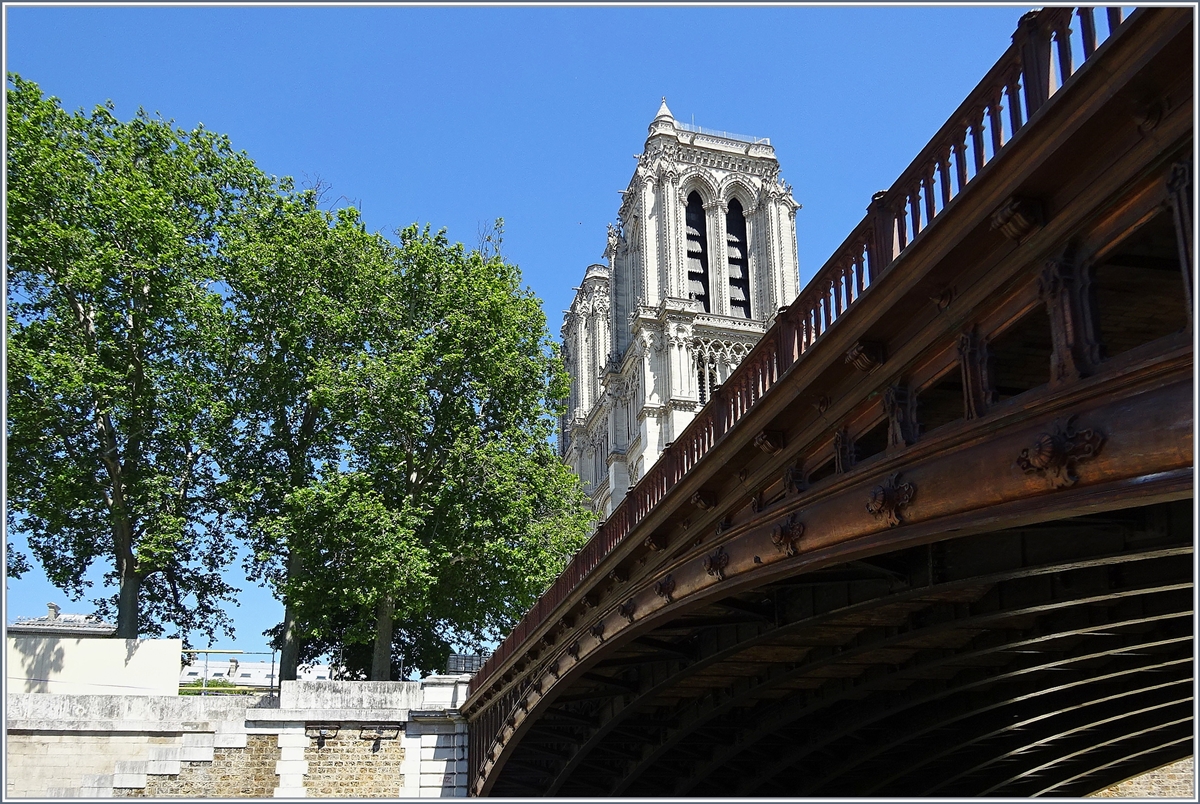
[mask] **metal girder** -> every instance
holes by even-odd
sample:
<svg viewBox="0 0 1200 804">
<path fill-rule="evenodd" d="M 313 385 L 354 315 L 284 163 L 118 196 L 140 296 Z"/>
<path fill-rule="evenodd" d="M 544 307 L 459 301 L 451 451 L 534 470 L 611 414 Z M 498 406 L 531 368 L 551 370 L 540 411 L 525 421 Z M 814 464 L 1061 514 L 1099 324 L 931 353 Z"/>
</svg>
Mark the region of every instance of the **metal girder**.
<svg viewBox="0 0 1200 804">
<path fill-rule="evenodd" d="M 585 672 L 580 677 L 586 680 L 608 685 L 619 689 L 625 692 L 635 692 L 639 689 L 637 683 L 607 676 L 600 673 L 590 672 Z"/>
<path fill-rule="evenodd" d="M 932 724 L 908 733 L 903 738 L 890 741 L 885 745 L 879 747 L 862 761 L 867 761 L 897 746 L 966 718 L 1020 704 L 1043 697 L 1069 693 L 1084 694 L 1114 681 L 1121 682 L 1148 672 L 1163 670 L 1186 676 L 1191 659 L 1183 657 L 1156 663 L 1134 665 L 1130 668 L 1097 676 L 1086 676 L 1066 684 L 1059 678 L 1052 687 L 1046 687 L 1043 681 L 1036 677 L 1028 681 L 1029 691 L 1020 696 L 965 711 L 947 712 L 944 717 L 937 717 Z M 881 779 L 873 778 L 872 786 L 866 789 L 869 794 L 886 787 L 897 779 L 950 755 L 974 743 L 1000 732 L 987 732 L 980 736 L 969 738 L 961 737 L 941 747 L 928 747 L 923 745 L 905 765 L 903 769 Z M 856 767 L 862 762 L 855 762 L 852 767 Z"/>
<path fill-rule="evenodd" d="M 666 663 L 668 672 L 645 684 L 632 700 L 620 699 L 613 701 L 599 714 L 601 724 L 593 735 L 581 745 L 578 753 L 567 763 L 547 794 L 555 795 L 572 772 L 608 732 L 607 723 L 622 720 L 643 704 L 697 672 L 747 648 L 810 626 L 823 624 L 855 612 L 871 609 L 883 601 L 901 603 L 907 600 L 921 599 L 941 592 L 1054 573 L 1070 569 L 1105 566 L 1136 560 L 1146 560 L 1174 555 L 1191 548 L 1166 547 L 1138 554 L 1122 553 L 1101 555 L 1062 562 L 1030 566 L 1020 563 L 1007 570 L 980 577 L 968 578 L 931 586 L 881 589 L 882 594 L 876 598 L 789 619 L 785 611 L 780 611 L 778 624 L 773 626 L 760 625 L 747 631 L 743 636 L 734 629 L 718 629 L 704 636 L 707 644 L 698 645 L 690 663 Z M 659 641 L 648 637 L 639 637 L 633 642 L 656 647 Z"/>
<path fill-rule="evenodd" d="M 1161 749 L 1164 743 L 1191 742 L 1193 736 L 1192 719 L 1189 712 L 1184 711 L 1182 716 L 1170 722 L 1108 739 L 1098 744 L 1088 744 L 1086 739 L 1076 740 L 1083 745 L 1069 755 L 1048 762 L 1030 772 L 1027 778 L 1016 778 L 1005 788 L 1013 790 L 1025 789 L 1031 786 L 1028 782 L 1044 783 L 1047 779 L 1065 773 L 1073 773 L 1076 767 L 1089 765 L 1093 762 L 1102 762 L 1110 756 L 1122 757 L 1125 762 L 1136 756 L 1143 756 L 1156 748 Z M 1144 771 L 1165 764 L 1148 758 L 1143 758 L 1140 766 Z M 1192 754 L 1189 748 L 1181 754 L 1177 752 L 1168 761 L 1176 761 Z M 1121 779 L 1114 778 L 1113 783 Z"/>
<path fill-rule="evenodd" d="M 1052 722 L 1043 729 L 1034 729 L 1001 755 L 990 753 L 975 764 L 924 789 L 922 795 L 931 796 L 960 780 L 979 773 L 1017 755 L 1027 756 L 1036 749 L 1048 747 L 1055 752 L 1062 750 L 1070 738 L 1076 738 L 1080 745 L 1075 751 L 1085 751 L 1189 720 L 1192 700 L 1191 679 L 1184 679 L 1171 694 L 1156 690 L 1147 696 L 1147 702 L 1133 712 L 1121 707 L 1097 705 L 1096 711 L 1082 711 L 1075 717 L 1064 717 L 1065 723 Z M 1003 787 L 1019 776 L 1062 761 L 1065 755 L 1055 755 L 1052 759 L 1033 768 L 1024 767 L 1016 775 L 1002 768 L 1002 778 L 986 788 L 972 787 L 980 795 L 986 795 Z M 1123 732 L 1118 736 L 1097 743 L 1094 731 L 1104 726 L 1120 727 Z"/>
<path fill-rule="evenodd" d="M 1002 668 L 964 683 L 931 683 L 928 690 L 912 689 L 909 694 L 888 706 L 866 700 L 857 714 L 844 712 L 832 714 L 828 730 L 815 734 L 808 728 L 809 740 L 792 746 L 766 763 L 758 763 L 739 791 L 739 795 L 749 795 L 807 755 L 824 749 L 836 740 L 912 709 L 933 712 L 936 718 L 931 730 L 944 721 L 951 722 L 962 715 L 958 712 L 945 712 L 943 699 L 1012 680 L 1025 681 L 1026 686 L 1011 693 L 1014 700 L 1107 679 L 1109 674 L 1096 676 L 1081 672 L 1048 685 L 1036 675 L 1041 672 L 1056 669 L 1069 669 L 1071 665 L 1108 655 L 1108 647 L 1097 650 L 1091 649 L 1078 655 L 1036 659 L 1014 667 Z M 721 753 L 707 767 L 713 770 L 749 748 L 757 741 L 815 711 L 828 708 L 830 700 L 819 700 L 782 708 L 773 721 L 761 722 L 755 739 L 743 739 L 738 746 Z M 1144 672 L 1147 662 L 1131 661 L 1112 676 Z M 888 749 L 893 743 L 887 743 L 877 751 L 864 753 L 851 760 L 854 765 Z M 1123 644 L 1138 646 L 1146 645 L 1145 638 L 1135 638 Z M 686 789 L 702 782 L 707 773 L 697 774 Z M 983 705 L 979 711 L 1011 701 L 1001 701 Z M 1191 636 L 1179 636 L 1176 644 L 1186 645 Z M 871 686 L 877 689 L 887 684 L 887 679 L 881 679 Z M 1190 660 L 1180 657 L 1175 663 L 1185 664 Z M 842 769 L 849 770 L 852 765 L 847 761 Z"/>
<path fill-rule="evenodd" d="M 1102 680 L 1087 678 L 1067 686 L 1060 684 L 1050 689 L 1030 691 L 1020 699 L 974 705 L 967 703 L 888 741 L 872 753 L 872 757 L 887 756 L 898 769 L 882 779 L 860 774 L 858 778 L 871 778 L 870 784 L 861 788 L 865 796 L 885 790 L 894 790 L 898 780 L 920 773 L 920 769 L 950 758 L 986 740 L 993 743 L 1015 730 L 1029 730 L 1046 720 L 1106 702 L 1127 700 L 1138 695 L 1191 681 L 1187 658 L 1172 662 L 1171 677 L 1156 684 L 1138 683 L 1149 667 L 1142 667 L 1106 675 Z M 921 737 L 940 731 L 945 735 L 952 724 L 967 721 L 963 727 L 950 733 L 940 744 L 923 743 L 908 752 L 888 753 Z M 818 784 L 826 784 L 849 771 L 840 766 L 822 777 Z M 973 725 L 972 717 L 982 721 L 973 735 L 963 730 Z M 984 714 L 992 715 L 992 721 L 982 723 Z"/>
<path fill-rule="evenodd" d="M 1185 736 L 1163 741 L 1132 753 L 1120 752 L 1118 757 L 1056 781 L 1052 784 L 1025 795 L 1033 797 L 1043 796 L 1064 787 L 1082 785 L 1089 777 L 1106 776 L 1106 781 L 1096 780 L 1089 782 L 1076 793 L 1068 793 L 1068 795 L 1085 795 L 1105 788 L 1130 776 L 1124 769 L 1116 770 L 1122 765 L 1146 757 L 1147 761 L 1141 764 L 1156 767 L 1192 755 L 1194 735 L 1190 731 Z M 1169 757 L 1165 762 L 1159 762 L 1163 754 Z"/>
<path fill-rule="evenodd" d="M 947 621 L 895 635 L 862 640 L 859 644 L 815 651 L 815 655 L 796 665 L 777 665 L 769 667 L 762 678 L 741 680 L 732 687 L 709 699 L 692 703 L 681 715 L 682 723 L 665 738 L 659 738 L 649 753 L 617 782 L 610 794 L 619 795 L 628 790 L 630 784 L 678 741 L 706 722 L 727 713 L 749 699 L 774 686 L 812 671 L 816 667 L 840 663 L 854 656 L 884 647 L 901 646 L 907 641 L 937 633 L 974 627 L 985 627 L 998 621 L 1022 615 L 1110 600 L 1114 594 L 1110 592 L 1103 595 L 1057 600 L 1049 604 L 1044 603 L 1011 611 L 994 611 Z M 745 739 L 734 743 L 739 746 L 755 742 L 755 735 L 745 735 Z M 1043 573 L 1055 574 L 1061 571 L 1056 567 L 1045 567 Z M 761 728 L 755 727 L 749 730 L 761 734 Z"/>
</svg>

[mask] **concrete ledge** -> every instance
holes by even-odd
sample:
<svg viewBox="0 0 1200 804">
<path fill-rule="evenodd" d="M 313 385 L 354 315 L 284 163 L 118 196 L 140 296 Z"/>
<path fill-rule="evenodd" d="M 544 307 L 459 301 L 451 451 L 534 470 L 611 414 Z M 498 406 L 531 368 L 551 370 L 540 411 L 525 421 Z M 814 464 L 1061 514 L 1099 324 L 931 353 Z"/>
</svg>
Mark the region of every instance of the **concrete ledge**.
<svg viewBox="0 0 1200 804">
<path fill-rule="evenodd" d="M 210 722 L 158 720 L 61 720 L 9 718 L 7 722 L 7 731 L 18 733 L 50 733 L 62 731 L 73 732 L 102 732 L 108 734 L 132 733 L 177 734 L 192 732 L 214 731 Z"/>
<path fill-rule="evenodd" d="M 289 776 L 298 774 L 303 777 L 309 773 L 309 762 L 302 760 L 285 759 L 276 761 L 275 768 L 275 773 L 282 779 Z"/>
<path fill-rule="evenodd" d="M 132 774 L 114 773 L 112 787 L 126 789 L 128 788 L 137 789 L 145 788 L 147 781 L 147 774 Z"/>
<path fill-rule="evenodd" d="M 248 743 L 248 737 L 245 732 L 235 733 L 214 733 L 214 748 L 245 748 Z"/>
<path fill-rule="evenodd" d="M 373 709 L 351 708 L 333 708 L 329 709 L 247 709 L 245 719 L 246 723 L 270 723 L 283 721 L 302 722 L 324 722 L 344 724 L 371 724 L 381 722 L 402 722 L 408 720 L 409 709 Z"/>
</svg>

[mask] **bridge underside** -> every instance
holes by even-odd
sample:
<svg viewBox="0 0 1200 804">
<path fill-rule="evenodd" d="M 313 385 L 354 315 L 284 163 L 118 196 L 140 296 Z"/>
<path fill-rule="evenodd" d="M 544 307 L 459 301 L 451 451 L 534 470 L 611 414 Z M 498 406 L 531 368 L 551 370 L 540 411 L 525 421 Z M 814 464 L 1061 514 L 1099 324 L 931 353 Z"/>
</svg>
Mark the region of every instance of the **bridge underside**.
<svg viewBox="0 0 1200 804">
<path fill-rule="evenodd" d="M 507 761 L 490 795 L 817 796 L 1081 796 L 1192 753 L 1193 579 L 1191 499 L 1061 519 L 927 544 L 810 571 L 692 609 L 623 645 L 598 663 L 535 721 Z"/>
</svg>

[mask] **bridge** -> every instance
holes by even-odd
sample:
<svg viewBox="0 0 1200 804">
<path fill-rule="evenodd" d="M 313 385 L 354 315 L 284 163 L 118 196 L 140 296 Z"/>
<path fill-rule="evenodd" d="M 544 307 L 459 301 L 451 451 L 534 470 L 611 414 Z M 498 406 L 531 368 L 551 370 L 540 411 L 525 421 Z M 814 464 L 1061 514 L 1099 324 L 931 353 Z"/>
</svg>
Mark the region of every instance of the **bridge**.
<svg viewBox="0 0 1200 804">
<path fill-rule="evenodd" d="M 1010 47 L 891 187 L 872 198 L 865 217 L 696 417 L 639 482 L 472 680 L 468 699 L 470 791 L 473 795 L 871 796 L 1082 795 L 1191 754 L 1193 742 L 1193 56 L 1192 9 L 1048 8 L 1022 16 Z"/>
</svg>

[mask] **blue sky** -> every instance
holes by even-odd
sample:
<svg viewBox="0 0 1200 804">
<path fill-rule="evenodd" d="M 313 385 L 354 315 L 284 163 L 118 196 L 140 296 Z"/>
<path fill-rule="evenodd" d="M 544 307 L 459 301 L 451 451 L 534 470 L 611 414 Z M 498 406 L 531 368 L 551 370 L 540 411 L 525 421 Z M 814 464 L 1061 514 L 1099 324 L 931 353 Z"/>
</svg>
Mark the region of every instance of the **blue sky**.
<svg viewBox="0 0 1200 804">
<path fill-rule="evenodd" d="M 505 252 L 543 302 L 554 334 L 586 265 L 599 261 L 620 200 L 662 95 L 679 121 L 772 139 L 783 173 L 803 207 L 796 217 L 802 283 L 811 277 L 861 218 L 872 193 L 890 185 L 1010 43 L 1018 19 L 1029 5 L 983 6 L 561 7 L 212 7 L 5 6 L 5 68 L 39 84 L 71 110 L 113 100 L 122 119 L 144 107 L 189 128 L 199 123 L 227 135 L 266 171 L 310 182 L 319 179 L 360 208 L 369 227 L 389 232 L 412 222 L 428 223 L 470 246 L 495 217 L 505 218 Z M 279 621 L 283 609 L 267 592 L 238 578 L 237 643 L 221 638 L 216 646 L 264 650 L 263 630 Z M 37 571 L 7 584 L 6 618 L 41 615 L 52 599 L 69 611 L 89 611 L 87 600 L 72 604 Z"/>
</svg>

